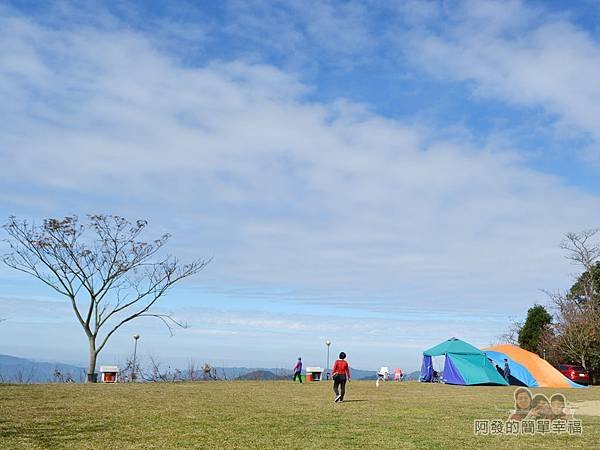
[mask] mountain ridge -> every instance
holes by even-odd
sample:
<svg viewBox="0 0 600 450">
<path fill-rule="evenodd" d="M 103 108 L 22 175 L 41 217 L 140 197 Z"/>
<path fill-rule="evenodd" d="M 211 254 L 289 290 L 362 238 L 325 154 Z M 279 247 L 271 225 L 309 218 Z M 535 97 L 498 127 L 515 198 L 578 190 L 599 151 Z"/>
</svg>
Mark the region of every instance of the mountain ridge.
<svg viewBox="0 0 600 450">
<path fill-rule="evenodd" d="M 84 367 L 58 362 L 48 362 L 8 355 L 0 354 L 0 382 L 27 383 L 39 383 L 54 382 L 69 379 L 75 382 L 84 382 L 86 371 Z M 252 372 L 261 372 L 270 379 L 284 379 L 292 376 L 292 370 L 285 368 L 243 367 L 214 367 L 217 378 L 228 380 L 239 379 Z M 366 379 L 376 379 L 376 371 L 358 369 L 350 367 L 352 378 L 357 380 Z M 273 378 L 267 372 L 272 374 Z"/>
</svg>

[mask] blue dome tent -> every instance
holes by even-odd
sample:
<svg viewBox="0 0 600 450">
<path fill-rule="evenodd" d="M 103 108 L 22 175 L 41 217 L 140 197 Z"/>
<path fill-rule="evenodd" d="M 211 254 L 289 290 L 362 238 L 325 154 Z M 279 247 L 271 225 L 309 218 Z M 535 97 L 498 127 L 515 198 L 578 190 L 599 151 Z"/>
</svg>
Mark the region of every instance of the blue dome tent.
<svg viewBox="0 0 600 450">
<path fill-rule="evenodd" d="M 425 382 L 430 382 L 434 381 L 433 357 L 440 356 L 445 356 L 442 380 L 446 384 L 465 385 L 509 385 L 506 381 L 498 372 L 494 366 L 488 359 L 485 353 L 477 348 L 457 338 L 452 338 L 423 352 L 423 361 L 421 369 L 420 381 Z"/>
</svg>

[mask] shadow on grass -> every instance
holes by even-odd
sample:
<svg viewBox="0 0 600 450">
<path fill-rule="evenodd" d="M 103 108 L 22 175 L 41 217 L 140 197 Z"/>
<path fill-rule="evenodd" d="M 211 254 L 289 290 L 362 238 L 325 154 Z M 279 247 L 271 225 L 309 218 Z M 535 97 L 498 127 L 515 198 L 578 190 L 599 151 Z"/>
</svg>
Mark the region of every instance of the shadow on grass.
<svg viewBox="0 0 600 450">
<path fill-rule="evenodd" d="M 366 402 L 369 400 L 363 399 L 353 399 L 351 400 L 345 400 L 341 403 L 359 402 Z"/>
</svg>

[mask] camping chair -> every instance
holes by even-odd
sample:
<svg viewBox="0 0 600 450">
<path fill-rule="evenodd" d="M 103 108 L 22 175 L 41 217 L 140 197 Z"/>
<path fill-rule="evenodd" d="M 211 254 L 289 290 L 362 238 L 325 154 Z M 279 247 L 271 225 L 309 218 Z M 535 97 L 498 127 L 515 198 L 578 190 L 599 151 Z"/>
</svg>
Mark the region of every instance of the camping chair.
<svg viewBox="0 0 600 450">
<path fill-rule="evenodd" d="M 435 383 L 443 383 L 443 372 L 439 372 L 435 370 L 433 370 L 433 375 L 432 382 Z"/>
<path fill-rule="evenodd" d="M 389 380 L 390 376 L 390 372 L 388 367 L 383 367 L 383 365 L 380 369 L 380 372 L 379 370 L 378 375 L 381 375 L 382 377 L 385 381 Z"/>
<path fill-rule="evenodd" d="M 380 381 L 385 381 L 389 380 L 390 376 L 390 372 L 388 367 L 382 366 L 377 374 L 377 378 L 376 385 L 378 388 Z"/>
</svg>

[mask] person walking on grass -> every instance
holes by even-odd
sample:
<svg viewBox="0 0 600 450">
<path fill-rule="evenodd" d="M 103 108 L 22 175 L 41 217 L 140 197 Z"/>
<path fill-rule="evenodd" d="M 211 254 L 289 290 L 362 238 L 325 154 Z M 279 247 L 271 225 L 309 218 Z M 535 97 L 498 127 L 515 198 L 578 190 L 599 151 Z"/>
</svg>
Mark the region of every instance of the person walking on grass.
<svg viewBox="0 0 600 450">
<path fill-rule="evenodd" d="M 293 369 L 294 374 L 293 377 L 293 383 L 296 379 L 296 376 L 301 384 L 302 382 L 301 372 L 302 370 L 302 362 L 301 357 L 298 357 L 298 360 L 296 364 Z"/>
<path fill-rule="evenodd" d="M 332 371 L 332 376 L 334 383 L 333 389 L 335 394 L 335 398 L 334 402 L 343 402 L 345 394 L 345 386 L 347 381 L 350 382 L 350 372 L 348 364 L 346 360 L 345 361 L 347 355 L 342 351 L 339 355 L 339 359 L 335 361 Z"/>
</svg>

